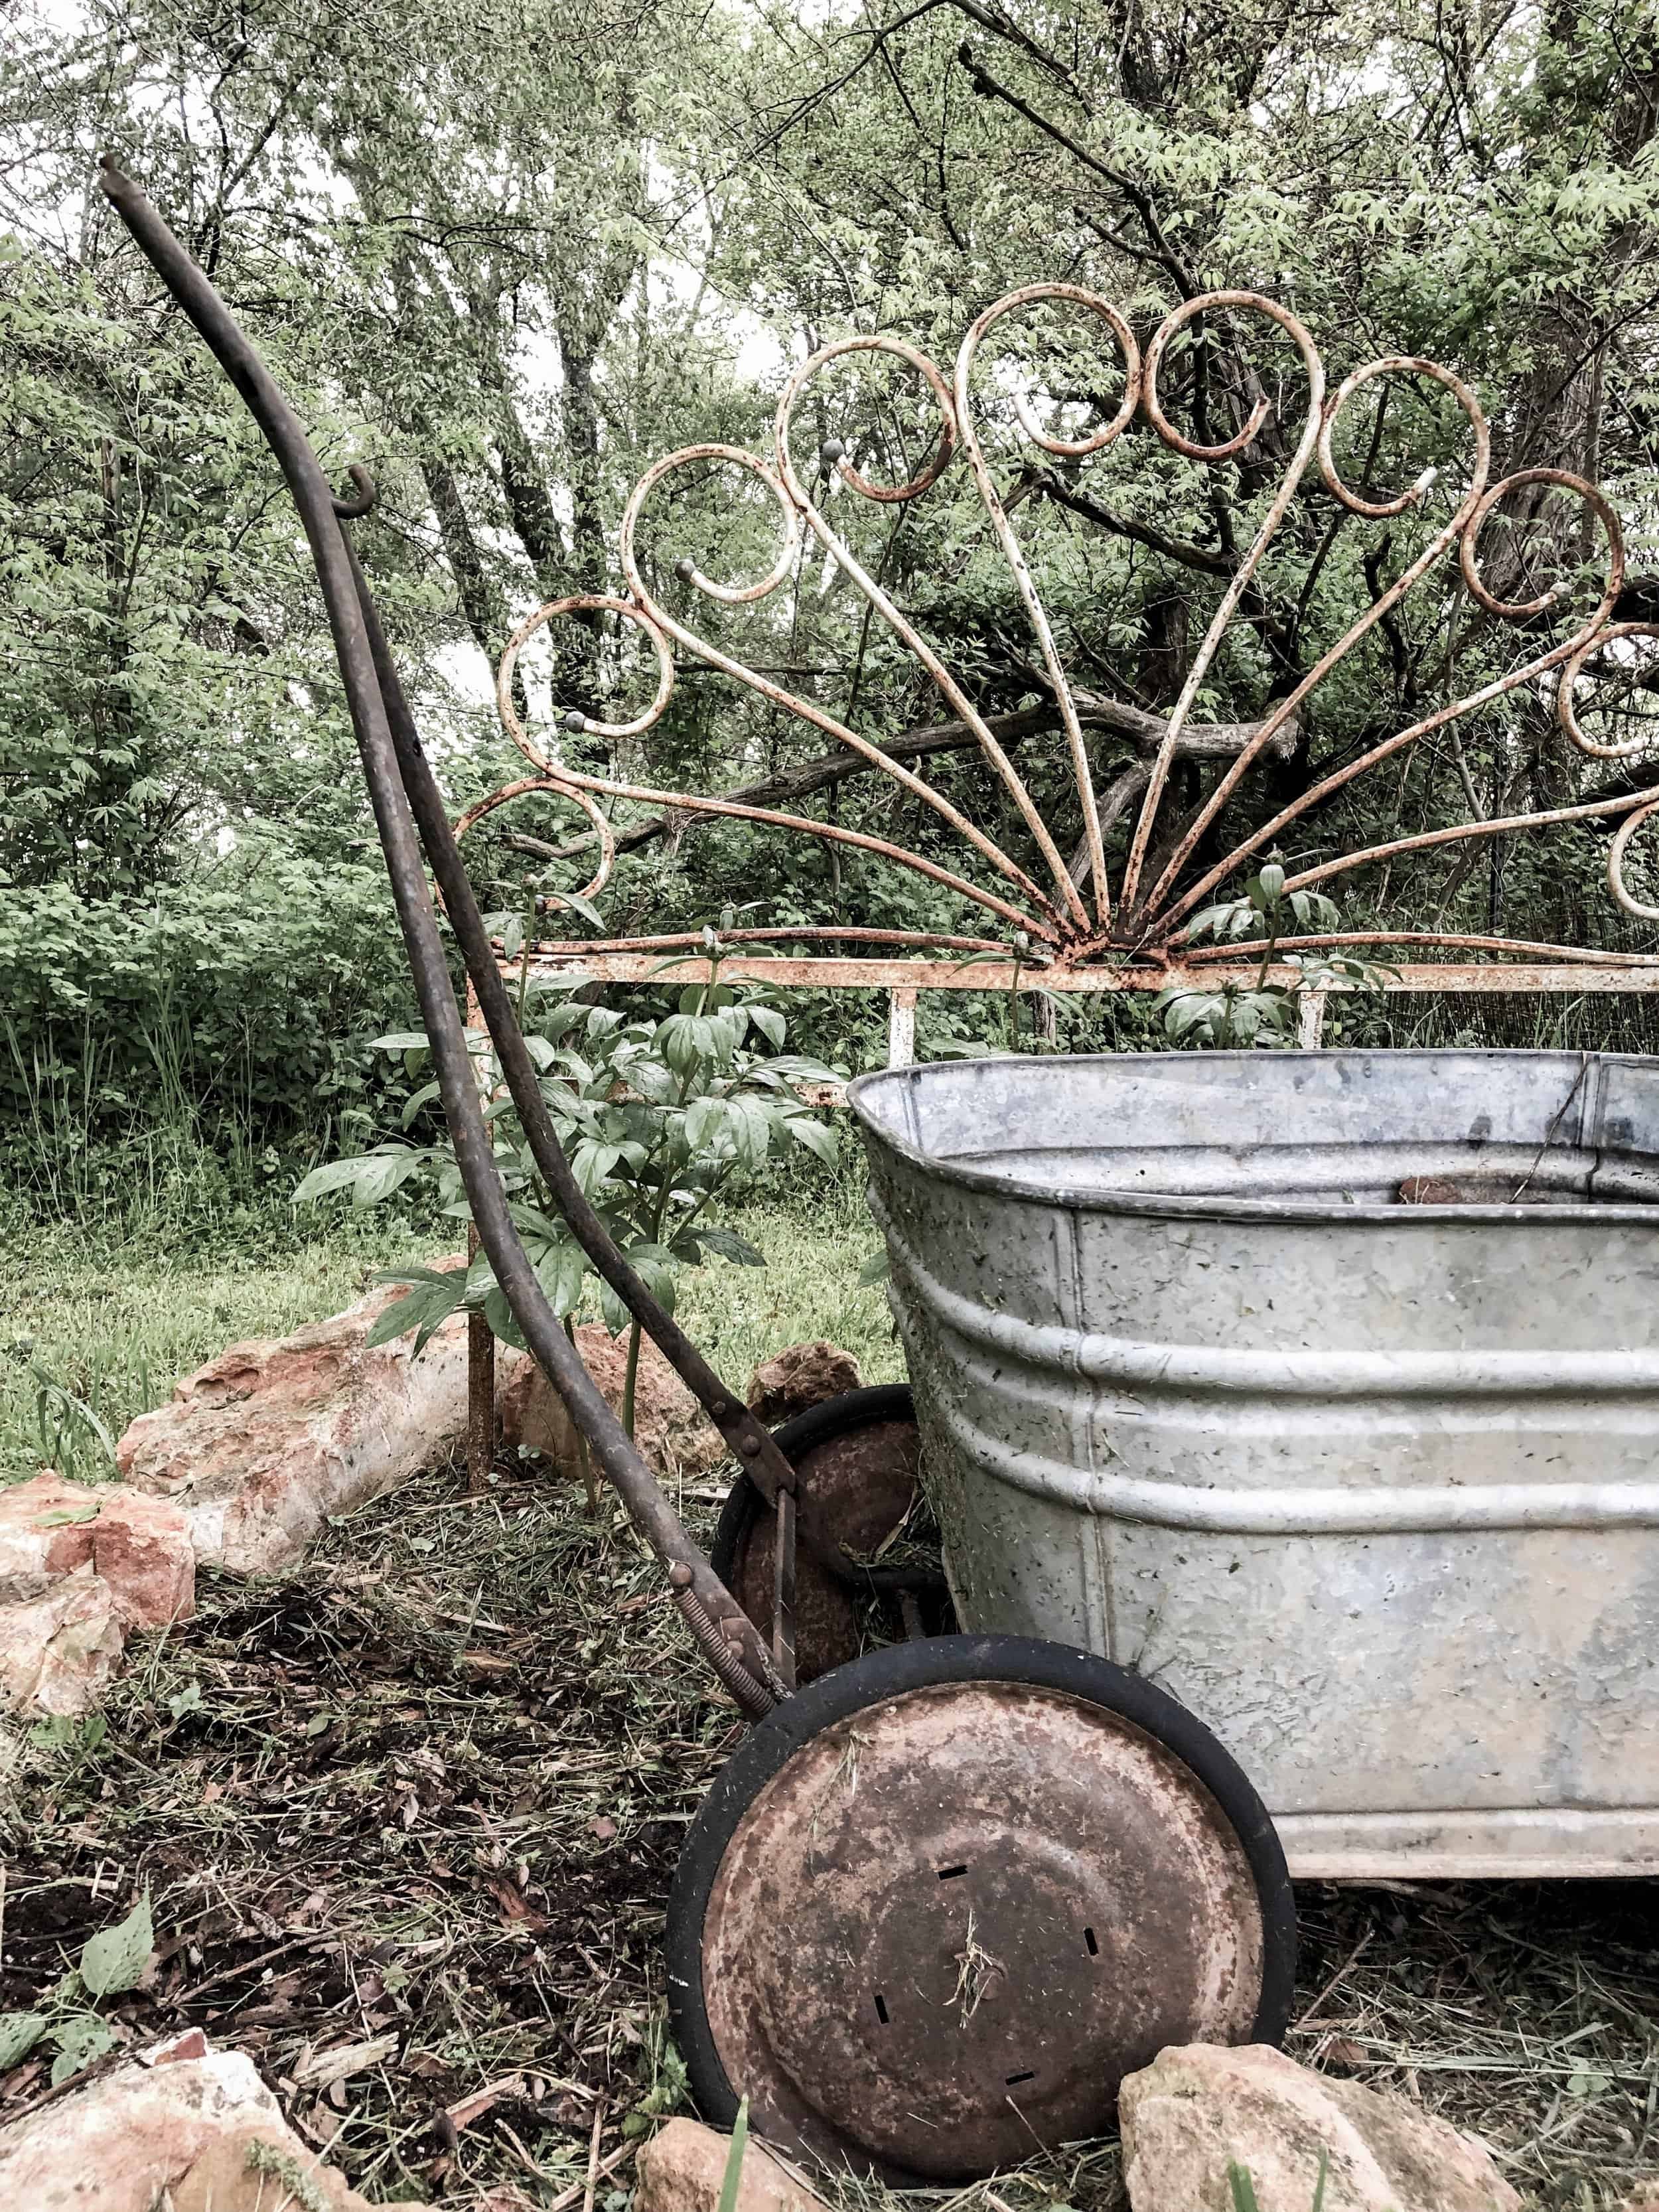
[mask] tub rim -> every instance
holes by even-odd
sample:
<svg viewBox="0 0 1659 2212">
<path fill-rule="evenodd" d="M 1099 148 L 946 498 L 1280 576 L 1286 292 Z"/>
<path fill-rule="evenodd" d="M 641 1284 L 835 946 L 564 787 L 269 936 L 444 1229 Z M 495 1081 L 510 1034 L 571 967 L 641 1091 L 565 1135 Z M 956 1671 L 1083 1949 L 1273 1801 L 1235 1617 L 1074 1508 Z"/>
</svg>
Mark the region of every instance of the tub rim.
<svg viewBox="0 0 1659 2212">
<path fill-rule="evenodd" d="M 1187 1054 L 988 1054 L 871 1071 L 853 1079 L 844 1094 L 870 1147 L 879 1146 L 927 1177 L 976 1192 L 1079 1212 L 1148 1218 L 1325 1224 L 1344 1223 L 1423 1229 L 1455 1223 L 1580 1228 L 1590 1225 L 1644 1227 L 1659 1231 L 1659 1202 L 1591 1201 L 1541 1205 L 1466 1202 L 1382 1203 L 1140 1192 L 1041 1182 L 1020 1175 L 969 1164 L 925 1151 L 878 1121 L 866 1099 L 883 1090 L 913 1090 L 921 1080 L 963 1078 L 988 1060 L 1032 1068 L 1138 1062 L 1176 1058 L 1219 1063 L 1261 1063 L 1261 1051 L 1230 1050 Z M 1388 1057 L 1401 1061 L 1581 1060 L 1594 1066 L 1649 1066 L 1659 1077 L 1659 1056 L 1519 1048 L 1413 1048 L 1399 1050 L 1274 1048 L 1274 1061 L 1332 1063 Z M 1659 1154 L 1640 1154 L 1652 1160 L 1659 1178 Z"/>
</svg>

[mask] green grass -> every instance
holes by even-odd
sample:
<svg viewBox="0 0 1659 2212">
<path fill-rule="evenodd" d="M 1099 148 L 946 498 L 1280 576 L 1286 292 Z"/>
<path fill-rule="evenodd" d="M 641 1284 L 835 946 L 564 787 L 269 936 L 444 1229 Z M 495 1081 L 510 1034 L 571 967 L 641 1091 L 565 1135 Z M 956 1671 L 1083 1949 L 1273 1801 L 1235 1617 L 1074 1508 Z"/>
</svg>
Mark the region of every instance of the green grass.
<svg viewBox="0 0 1659 2212">
<path fill-rule="evenodd" d="M 176 1382 L 236 1340 L 283 1334 L 350 1304 L 382 1268 L 456 1248 L 455 1224 L 422 1235 L 404 1220 L 310 1208 L 295 1218 L 277 1201 L 264 1217 L 204 1249 L 184 1247 L 155 1222 L 125 1233 L 16 1226 L 0 1251 L 0 1484 L 26 1478 L 48 1461 L 85 1480 L 113 1472 L 100 1429 L 116 1440 L 132 1417 L 167 1400 Z M 736 1267 L 717 1260 L 682 1279 L 682 1317 L 707 1356 L 739 1389 L 759 1359 L 790 1343 L 825 1336 L 855 1352 L 870 1382 L 895 1379 L 902 1372 L 883 1295 L 857 1286 L 858 1267 L 878 1241 L 851 1177 L 823 1182 L 811 1200 L 750 1206 L 732 1218 L 769 1260 L 765 1269 Z"/>
<path fill-rule="evenodd" d="M 42 1376 L 68 1392 L 117 1437 L 133 1416 L 167 1400 L 176 1381 L 236 1340 L 282 1334 L 350 1304 L 380 1267 L 431 1249 L 403 1230 L 314 1236 L 283 1252 L 252 1257 L 230 1253 L 179 1252 L 149 1238 L 91 1239 L 60 1227 L 13 1231 L 0 1267 L 0 1481 L 36 1472 L 52 1441 L 53 1416 L 43 1439 L 37 1406 Z M 90 1425 L 72 1417 L 58 1459 L 68 1473 L 96 1477 L 112 1471 Z"/>
</svg>

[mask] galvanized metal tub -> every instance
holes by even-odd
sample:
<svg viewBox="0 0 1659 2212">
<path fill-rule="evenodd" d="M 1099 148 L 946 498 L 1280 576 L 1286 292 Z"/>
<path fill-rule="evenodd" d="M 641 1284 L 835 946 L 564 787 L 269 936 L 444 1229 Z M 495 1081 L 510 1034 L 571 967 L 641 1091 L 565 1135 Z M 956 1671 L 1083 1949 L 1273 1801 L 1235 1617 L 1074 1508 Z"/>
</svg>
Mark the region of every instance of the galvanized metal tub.
<svg viewBox="0 0 1659 2212">
<path fill-rule="evenodd" d="M 948 1566 L 963 1626 L 1029 1632 L 1088 1648 L 1155 1677 L 1221 1735 L 1273 1810 L 1294 1873 L 1307 1876 L 1659 1873 L 1659 1060 L 1556 1053 L 1275 1052 L 964 1060 L 866 1075 L 850 1088 L 872 1164 L 871 1202 L 892 1259 L 891 1301 L 907 1352 Z"/>
</svg>

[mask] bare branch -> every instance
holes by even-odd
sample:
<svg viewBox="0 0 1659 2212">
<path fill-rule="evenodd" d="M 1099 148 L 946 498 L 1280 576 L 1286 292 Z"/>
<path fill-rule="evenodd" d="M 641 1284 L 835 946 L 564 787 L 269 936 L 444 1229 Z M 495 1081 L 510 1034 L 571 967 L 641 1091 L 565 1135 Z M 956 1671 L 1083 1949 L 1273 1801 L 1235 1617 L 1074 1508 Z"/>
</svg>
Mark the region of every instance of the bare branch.
<svg viewBox="0 0 1659 2212">
<path fill-rule="evenodd" d="M 875 764 L 848 750 L 841 750 L 791 765 L 775 775 L 722 796 L 747 806 L 795 803 L 812 793 L 872 770 Z M 1168 726 L 1161 717 L 1123 703 L 1079 692 L 1075 695 L 1080 725 L 1115 734 L 1147 754 L 1156 753 Z M 978 744 L 977 736 L 963 722 L 955 720 L 908 732 L 879 749 L 893 760 L 915 760 L 968 750 Z M 1260 723 L 1188 726 L 1180 735 L 1177 757 L 1233 757 L 1252 742 Z M 1005 746 L 1060 727 L 1060 717 L 1052 701 L 986 719 L 987 726 Z M 664 813 L 629 825 L 615 833 L 617 854 L 636 850 L 684 826 L 684 818 Z M 577 857 L 592 840 L 591 832 L 556 846 L 515 831 L 504 839 L 513 848 L 550 860 Z M 1290 757 L 1300 737 L 1294 718 L 1272 738 L 1262 757 Z"/>
</svg>

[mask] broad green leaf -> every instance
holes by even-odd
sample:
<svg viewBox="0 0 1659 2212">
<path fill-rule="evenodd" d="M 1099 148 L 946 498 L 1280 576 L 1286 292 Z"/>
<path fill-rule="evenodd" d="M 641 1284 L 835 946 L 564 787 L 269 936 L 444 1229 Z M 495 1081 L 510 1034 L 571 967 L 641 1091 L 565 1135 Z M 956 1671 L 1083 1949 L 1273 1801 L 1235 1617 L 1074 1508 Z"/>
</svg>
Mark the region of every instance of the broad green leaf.
<svg viewBox="0 0 1659 2212">
<path fill-rule="evenodd" d="M 684 1127 L 687 1143 L 693 1152 L 703 1152 L 717 1143 L 727 1127 L 727 1102 L 715 1096 L 706 1096 L 694 1100 L 686 1110 Z"/>
<path fill-rule="evenodd" d="M 403 1108 L 400 1118 L 400 1124 L 406 1131 L 422 1110 L 441 1096 L 441 1086 L 435 1080 L 427 1084 L 413 1094 Z"/>
<path fill-rule="evenodd" d="M 90 1993 L 98 1996 L 124 1992 L 136 1987 L 143 1975 L 155 1945 L 149 1898 L 147 1892 L 122 1921 L 88 1939 L 78 1962 L 79 1977 Z"/>
<path fill-rule="evenodd" d="M 708 1250 L 734 1264 L 745 1267 L 763 1267 L 766 1263 L 764 1256 L 749 1240 L 738 1232 L 726 1227 L 700 1225 L 693 1233 L 695 1239 Z"/>
<path fill-rule="evenodd" d="M 401 1150 L 372 1157 L 362 1167 L 353 1192 L 353 1207 L 365 1208 L 380 1202 L 394 1193 L 419 1166 L 422 1156 L 418 1152 Z"/>
<path fill-rule="evenodd" d="M 50 2028 L 48 2039 L 58 2051 L 50 2072 L 51 2086 L 58 2087 L 86 2065 L 115 2048 L 117 2039 L 111 2027 L 89 2012 L 76 2012 Z"/>
<path fill-rule="evenodd" d="M 502 1341 L 517 1349 L 526 1350 L 525 1340 L 504 1292 L 495 1287 L 485 1298 L 483 1309 L 485 1317 L 493 1334 Z"/>
<path fill-rule="evenodd" d="M 827 1164 L 833 1166 L 838 1158 L 836 1134 L 822 1122 L 803 1116 L 792 1116 L 787 1125 L 793 1139 Z"/>
<path fill-rule="evenodd" d="M 587 1263 L 585 1254 L 572 1241 L 549 1246 L 536 1261 L 536 1274 L 556 1315 L 562 1319 L 576 1307 L 580 1298 Z"/>
<path fill-rule="evenodd" d="M 370 1162 L 361 1158 L 326 1163 L 314 1169 L 304 1177 L 293 1194 L 294 1203 L 307 1202 L 356 1182 Z"/>
<path fill-rule="evenodd" d="M 545 891 L 541 895 L 551 905 L 572 909 L 587 921 L 597 933 L 603 933 L 606 926 L 603 915 L 588 900 L 574 892 Z"/>
<path fill-rule="evenodd" d="M 602 1318 L 611 1337 L 620 1336 L 629 1326 L 632 1317 L 627 1306 L 609 1285 L 601 1279 L 599 1285 L 599 1296 Z"/>
<path fill-rule="evenodd" d="M 44 2014 L 22 2012 L 0 2013 L 0 2073 L 4 2073 L 21 2062 L 35 2045 L 47 2028 L 48 2021 Z"/>
</svg>

